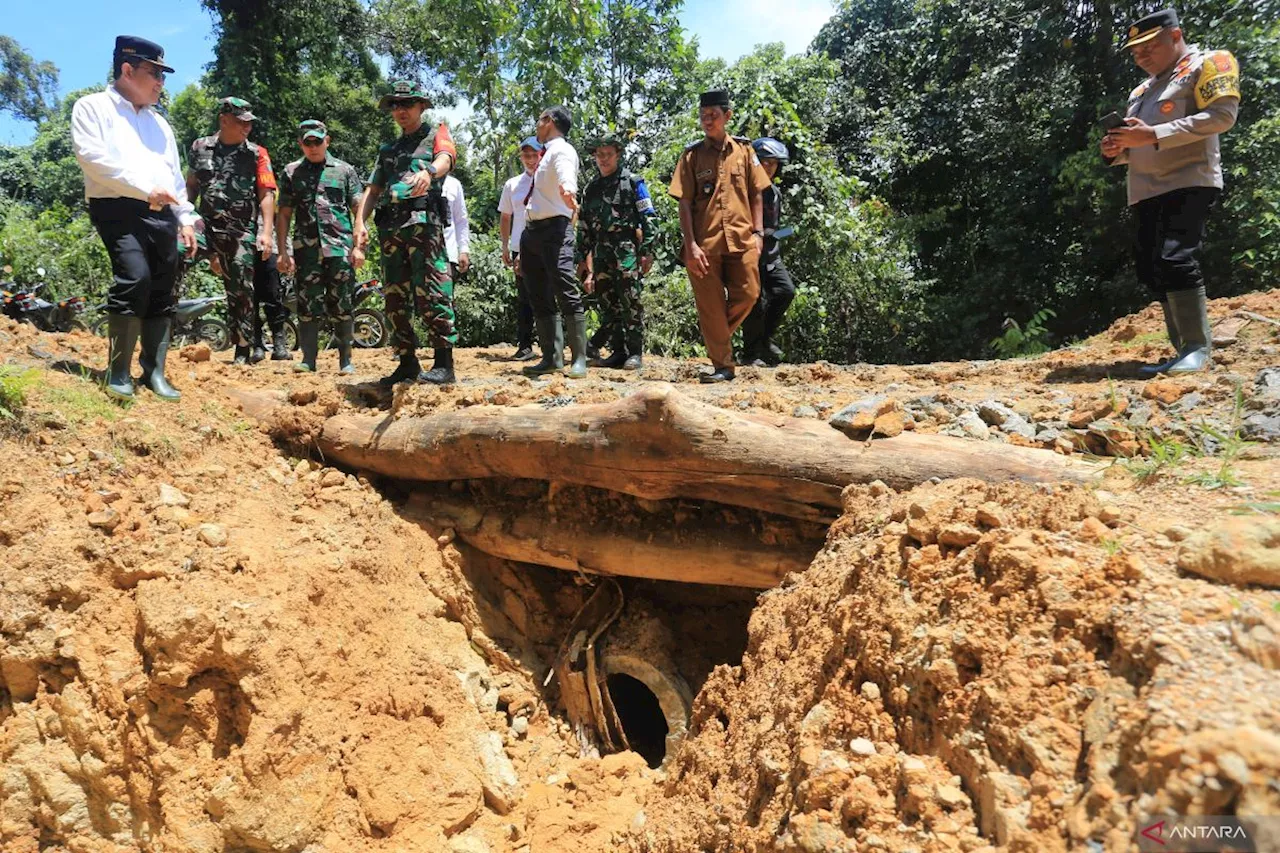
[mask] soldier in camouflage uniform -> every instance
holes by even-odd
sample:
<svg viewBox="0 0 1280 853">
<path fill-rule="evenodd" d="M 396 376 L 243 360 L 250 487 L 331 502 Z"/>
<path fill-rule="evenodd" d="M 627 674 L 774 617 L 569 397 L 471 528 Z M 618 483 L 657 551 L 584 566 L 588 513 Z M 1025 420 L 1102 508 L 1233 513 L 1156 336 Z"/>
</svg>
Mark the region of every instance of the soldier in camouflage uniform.
<svg viewBox="0 0 1280 853">
<path fill-rule="evenodd" d="M 655 234 L 655 210 L 644 180 L 619 164 L 624 145 L 619 136 L 609 135 L 597 143 L 593 152 L 601 174 L 585 188 L 580 211 L 576 244 L 576 260 L 587 291 L 598 295 L 602 316 L 601 330 L 607 333 L 612 349 L 609 358 L 595 361 L 594 366 L 636 370 L 642 365 L 643 339 L 643 311 L 641 301 L 641 279 L 651 264 L 651 249 Z"/>
<path fill-rule="evenodd" d="M 403 133 L 396 141 L 382 145 L 359 207 L 358 218 L 363 222 L 376 209 L 375 222 L 379 232 L 383 262 L 385 304 L 392 329 L 392 343 L 401 360 L 395 372 L 381 380 L 384 386 L 415 378 L 437 384 L 452 384 L 455 380 L 452 349 L 457 340 L 451 280 L 444 236 L 447 219 L 447 205 L 442 191 L 443 179 L 456 161 L 456 148 L 445 124 L 433 130 L 424 124 L 423 113 L 432 103 L 418 84 L 408 80 L 397 80 L 379 102 L 379 109 L 390 110 Z M 435 346 L 435 364 L 423 373 L 415 353 L 417 342 L 412 323 L 412 312 L 415 304 Z M 368 237 L 364 230 L 362 244 Z"/>
<path fill-rule="evenodd" d="M 288 164 L 282 172 L 277 227 L 281 271 L 294 273 L 297 284 L 299 331 L 302 359 L 294 369 L 305 373 L 316 369 L 320 318 L 327 315 L 334 323 L 341 373 L 352 374 L 354 268 L 363 264 L 363 222 L 357 215 L 363 184 L 352 166 L 328 154 L 330 139 L 325 125 L 317 120 L 306 120 L 299 125 L 299 144 L 305 156 Z M 287 248 L 290 220 L 295 208 L 298 214 L 290 258 Z"/>
<path fill-rule="evenodd" d="M 232 335 L 236 345 L 235 364 L 249 363 L 250 349 L 255 338 L 254 253 L 258 251 L 264 259 L 271 255 L 276 183 L 267 148 L 248 141 L 255 117 L 247 101 L 229 96 L 219 102 L 219 133 L 195 140 L 191 149 L 187 179 L 188 193 L 205 223 L 215 268 L 222 276 L 226 292 Z M 258 227 L 260 210 L 263 226 Z"/>
</svg>

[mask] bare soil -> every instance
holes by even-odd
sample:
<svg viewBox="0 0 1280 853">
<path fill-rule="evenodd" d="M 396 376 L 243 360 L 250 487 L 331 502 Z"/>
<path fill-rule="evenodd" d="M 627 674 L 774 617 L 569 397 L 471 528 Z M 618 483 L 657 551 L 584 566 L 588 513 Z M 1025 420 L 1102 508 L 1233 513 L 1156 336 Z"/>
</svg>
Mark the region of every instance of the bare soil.
<svg viewBox="0 0 1280 853">
<path fill-rule="evenodd" d="M 1214 372 L 1144 384 L 1134 368 L 1166 356 L 1156 308 L 1122 319 L 1091 341 L 1029 360 L 895 366 L 786 365 L 772 370 L 743 368 L 732 385 L 699 386 L 696 363 L 650 358 L 639 376 L 597 369 L 585 380 L 527 380 L 499 347 L 458 353 L 458 386 L 381 389 L 372 381 L 394 366 L 386 351 L 357 351 L 358 376 L 338 378 L 334 353 L 321 354 L 319 375 L 295 375 L 289 362 L 233 367 L 227 353 L 172 353 L 170 375 L 184 399 L 168 405 L 144 393 L 127 409 L 106 403 L 81 370 L 101 367 L 106 346 L 88 335 L 47 335 L 0 320 L 0 363 L 33 368 L 26 410 L 0 425 L 0 844 L 4 853 L 479 851 L 574 851 L 1132 850 L 1139 821 L 1157 813 L 1280 814 L 1280 465 L 1268 418 L 1280 416 L 1269 378 L 1280 357 L 1280 290 L 1211 303 L 1222 338 Z M 940 481 L 898 493 L 878 483 L 852 485 L 813 565 L 769 592 L 626 581 L 629 612 L 662 622 L 665 648 L 695 697 L 688 739 L 656 770 L 635 752 L 584 758 L 545 676 L 569 622 L 588 595 L 592 578 L 489 558 L 414 513 L 413 485 L 338 470 L 311 456 L 310 437 L 336 412 L 389 410 L 396 418 L 480 406 L 565 406 L 618 399 L 644 381 L 663 381 L 721 407 L 826 419 L 854 403 L 876 408 L 876 432 L 939 432 L 1100 457 L 1110 465 L 1091 487 Z M 556 517 L 634 519 L 637 525 L 739 525 L 762 537 L 814 536 L 806 524 L 686 501 L 655 502 L 558 484 L 497 480 L 431 486 L 485 505 L 525 501 Z M 281 390 L 293 405 L 263 426 L 236 410 L 229 388 Z"/>
</svg>

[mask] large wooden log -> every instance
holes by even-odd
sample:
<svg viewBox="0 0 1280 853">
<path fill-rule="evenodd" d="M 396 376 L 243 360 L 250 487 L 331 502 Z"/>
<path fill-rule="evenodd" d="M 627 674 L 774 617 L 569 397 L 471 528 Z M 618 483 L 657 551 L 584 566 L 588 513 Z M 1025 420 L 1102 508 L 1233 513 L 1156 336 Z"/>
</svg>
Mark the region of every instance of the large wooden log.
<svg viewBox="0 0 1280 853">
<path fill-rule="evenodd" d="M 339 414 L 327 420 L 316 442 L 325 460 L 399 479 L 425 481 L 498 477 L 531 478 L 593 486 L 649 499 L 688 498 L 708 500 L 814 521 L 832 521 L 841 511 L 840 492 L 846 484 L 881 480 L 896 488 L 909 488 L 933 478 L 974 477 L 991 481 L 1084 482 L 1096 474 L 1098 467 L 1047 451 L 933 435 L 908 434 L 862 443 L 817 420 L 729 411 L 683 396 L 670 385 L 654 384 L 613 403 L 547 409 L 540 406 L 478 407 L 415 418 Z M 237 395 L 248 412 L 262 418 L 276 404 L 251 393 Z"/>
<path fill-rule="evenodd" d="M 405 509 L 405 516 L 453 528 L 458 537 L 473 547 L 500 558 L 571 571 L 682 582 L 766 589 L 776 586 L 787 573 L 805 571 L 824 542 L 818 539 L 769 544 L 745 534 L 742 529 L 640 524 L 596 519 L 589 523 L 576 523 L 573 518 L 552 517 L 543 503 L 481 507 L 469 501 L 415 491 Z"/>
</svg>

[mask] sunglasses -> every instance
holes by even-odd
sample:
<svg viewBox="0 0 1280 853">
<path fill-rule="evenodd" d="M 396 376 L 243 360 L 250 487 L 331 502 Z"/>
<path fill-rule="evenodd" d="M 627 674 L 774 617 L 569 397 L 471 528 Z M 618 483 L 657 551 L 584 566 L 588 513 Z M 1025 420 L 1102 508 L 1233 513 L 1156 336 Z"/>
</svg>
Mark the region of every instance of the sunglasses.
<svg viewBox="0 0 1280 853">
<path fill-rule="evenodd" d="M 166 73 L 160 71 L 153 66 L 146 64 L 135 66 L 159 82 L 164 83 L 167 77 Z"/>
<path fill-rule="evenodd" d="M 315 147 L 321 145 L 325 140 L 312 137 L 300 140 L 302 145 L 306 147 Z"/>
</svg>

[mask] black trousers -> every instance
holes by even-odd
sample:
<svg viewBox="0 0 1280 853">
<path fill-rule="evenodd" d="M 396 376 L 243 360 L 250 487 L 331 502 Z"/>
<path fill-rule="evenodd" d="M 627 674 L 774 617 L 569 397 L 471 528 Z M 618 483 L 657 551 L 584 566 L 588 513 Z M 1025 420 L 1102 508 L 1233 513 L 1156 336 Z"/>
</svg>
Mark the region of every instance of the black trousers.
<svg viewBox="0 0 1280 853">
<path fill-rule="evenodd" d="M 541 220 L 527 221 L 520 242 L 521 267 L 535 315 L 544 316 L 558 312 L 566 316 L 584 313 L 574 260 L 575 236 L 568 217 L 559 216 Z"/>
<path fill-rule="evenodd" d="M 534 321 L 534 314 L 527 287 L 525 278 L 522 272 L 516 272 L 515 279 L 518 300 L 517 309 L 517 349 L 531 348 L 533 343 Z M 512 259 L 513 267 L 520 268 L 516 265 L 519 258 L 519 252 L 512 252 Z"/>
<path fill-rule="evenodd" d="M 260 347 L 264 347 L 262 314 L 265 314 L 267 325 L 273 337 L 283 332 L 289 313 L 283 299 L 283 290 L 277 264 L 278 256 L 274 253 L 264 261 L 259 254 L 255 257 L 254 276 L 254 312 L 255 344 Z"/>
<path fill-rule="evenodd" d="M 760 266 L 760 294 L 754 307 L 742 324 L 744 353 L 754 358 L 760 355 L 759 349 L 767 345 L 779 326 L 787 309 L 795 297 L 796 289 L 793 281 L 780 256 L 769 269 L 763 262 Z"/>
<path fill-rule="evenodd" d="M 1211 187 L 1194 187 L 1175 190 L 1139 202 L 1133 206 L 1137 221 L 1135 248 L 1135 265 L 1138 279 L 1162 302 L 1167 292 L 1199 288 L 1204 282 L 1199 260 L 1200 249 L 1209 212 L 1219 193 L 1218 189 Z"/>
<path fill-rule="evenodd" d="M 180 255 L 178 242 L 179 222 L 169 206 L 154 212 L 146 201 L 123 198 L 89 199 L 90 219 L 103 242 L 110 258 L 114 278 L 107 297 L 107 313 L 146 318 L 172 315 L 175 298 L 174 288 Z"/>
</svg>

